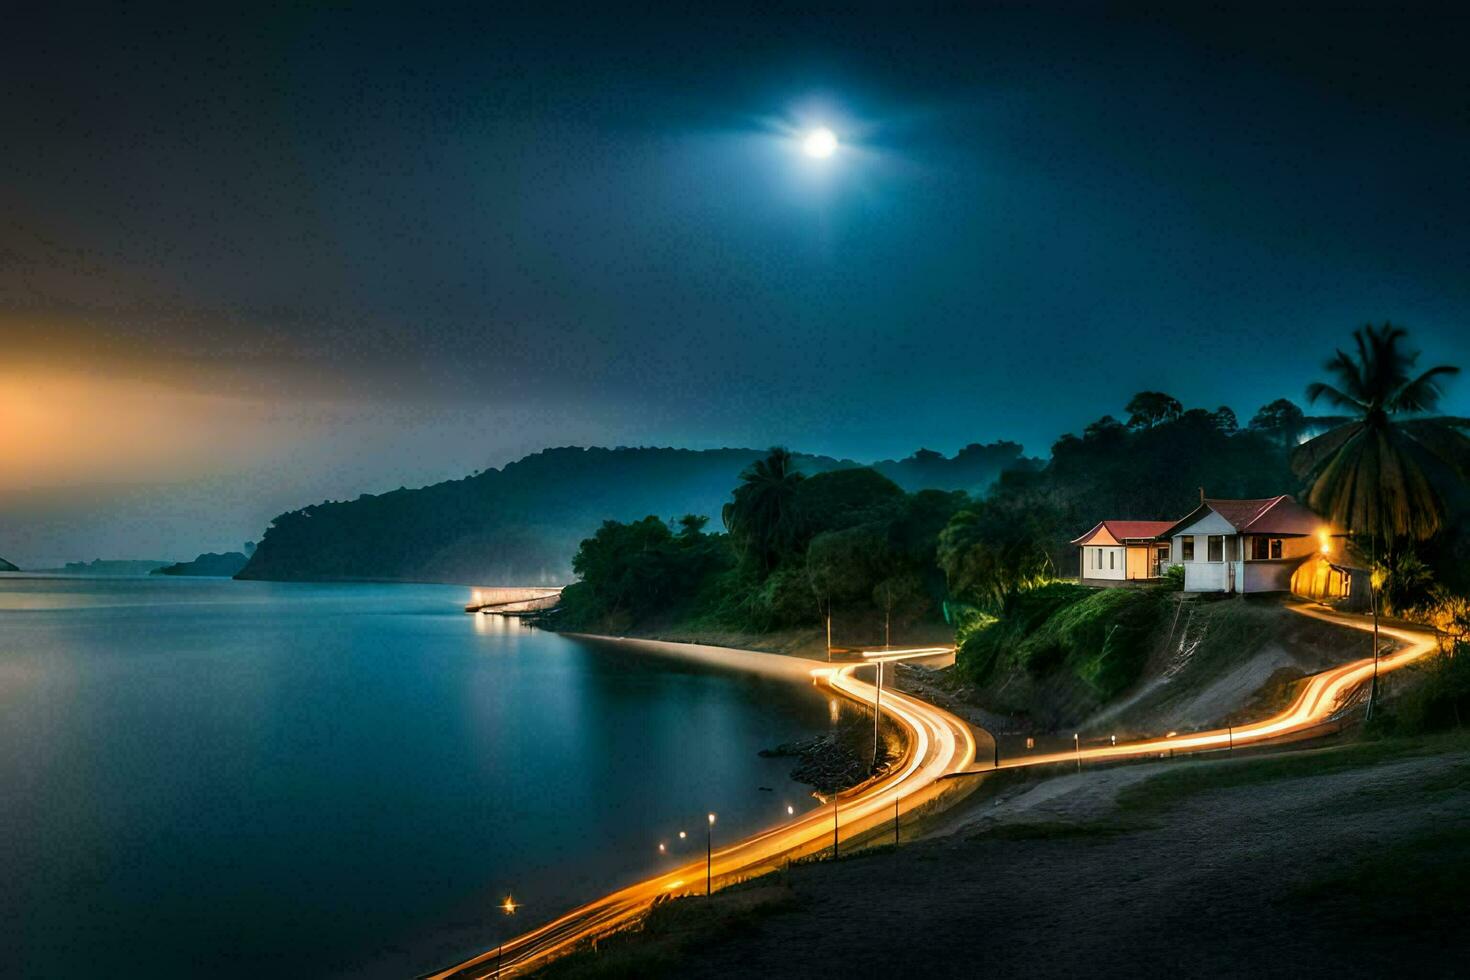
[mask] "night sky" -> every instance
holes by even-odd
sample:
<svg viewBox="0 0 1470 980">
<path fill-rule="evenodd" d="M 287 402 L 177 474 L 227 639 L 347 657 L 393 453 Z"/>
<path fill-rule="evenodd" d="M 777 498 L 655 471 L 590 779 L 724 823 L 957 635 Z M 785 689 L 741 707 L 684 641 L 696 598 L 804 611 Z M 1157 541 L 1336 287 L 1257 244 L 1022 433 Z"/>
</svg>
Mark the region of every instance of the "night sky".
<svg viewBox="0 0 1470 980">
<path fill-rule="evenodd" d="M 495 11 L 258 8 L 203 20 L 39 7 L 9 15 L 0 42 L 0 554 L 24 564 L 94 557 L 187 557 L 256 536 L 274 513 L 306 503 L 454 477 L 551 445 L 773 445 L 866 460 L 1011 437 L 1035 454 L 1146 388 L 1165 389 L 1190 406 L 1232 405 L 1243 421 L 1267 400 L 1300 396 L 1330 351 L 1366 320 L 1404 323 L 1429 363 L 1470 363 L 1470 14 L 1253 10 L 1136 12 L 1101 7 L 811 15 L 775 10 L 640 17 L 617 13 L 527 19 Z M 798 134 L 829 125 L 844 144 L 828 161 L 803 157 Z M 1445 409 L 1470 415 L 1470 381 L 1460 381 Z"/>
</svg>

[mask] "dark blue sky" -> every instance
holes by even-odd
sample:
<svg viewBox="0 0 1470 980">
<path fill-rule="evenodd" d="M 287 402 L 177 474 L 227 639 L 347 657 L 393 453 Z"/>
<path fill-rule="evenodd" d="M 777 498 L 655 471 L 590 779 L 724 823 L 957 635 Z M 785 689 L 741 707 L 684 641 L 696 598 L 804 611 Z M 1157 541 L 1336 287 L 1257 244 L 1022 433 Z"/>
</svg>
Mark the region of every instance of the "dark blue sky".
<svg viewBox="0 0 1470 980">
<path fill-rule="evenodd" d="M 1205 408 L 1229 403 L 1243 419 L 1275 396 L 1297 397 L 1355 325 L 1389 318 L 1407 325 L 1429 361 L 1470 364 L 1470 23 L 1465 15 L 1233 7 L 1208 13 L 1063 5 L 1042 11 L 886 12 L 524 16 L 415 7 L 409 11 L 259 9 L 198 19 L 62 10 L 22 13 L 1 39 L 0 337 L 37 400 L 79 399 L 73 418 L 138 401 L 107 445 L 136 447 L 119 462 L 79 441 L 72 467 L 53 450 L 11 460 L 8 489 L 146 481 L 239 486 L 228 538 L 284 506 L 461 474 L 551 444 L 789 445 L 865 459 L 1013 437 L 1036 453 L 1148 386 Z M 845 146 L 821 165 L 801 157 L 790 134 L 819 122 L 836 129 Z M 1447 408 L 1470 415 L 1470 383 L 1458 384 Z M 205 449 L 212 426 L 228 436 L 231 452 Z"/>
</svg>

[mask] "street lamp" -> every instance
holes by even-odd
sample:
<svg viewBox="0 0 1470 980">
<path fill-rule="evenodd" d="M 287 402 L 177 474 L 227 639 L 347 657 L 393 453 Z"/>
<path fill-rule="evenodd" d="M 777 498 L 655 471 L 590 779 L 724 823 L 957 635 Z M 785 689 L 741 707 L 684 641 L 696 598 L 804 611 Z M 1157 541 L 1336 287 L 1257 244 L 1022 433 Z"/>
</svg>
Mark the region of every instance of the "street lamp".
<svg viewBox="0 0 1470 980">
<path fill-rule="evenodd" d="M 876 664 L 876 676 L 874 714 L 874 737 L 873 760 L 872 768 L 875 772 L 878 768 L 879 750 L 879 727 L 881 711 L 881 700 L 883 677 L 883 662 L 880 658 Z"/>
<path fill-rule="evenodd" d="M 711 893 L 712 865 L 712 829 L 716 821 L 716 813 L 710 812 L 707 816 L 707 859 L 706 892 L 707 898 Z"/>
<path fill-rule="evenodd" d="M 519 907 L 511 895 L 507 895 L 503 902 L 499 906 L 500 911 L 508 917 L 513 916 Z M 504 932 L 497 950 L 495 977 L 499 980 L 501 975 L 503 951 L 505 943 Z"/>
</svg>

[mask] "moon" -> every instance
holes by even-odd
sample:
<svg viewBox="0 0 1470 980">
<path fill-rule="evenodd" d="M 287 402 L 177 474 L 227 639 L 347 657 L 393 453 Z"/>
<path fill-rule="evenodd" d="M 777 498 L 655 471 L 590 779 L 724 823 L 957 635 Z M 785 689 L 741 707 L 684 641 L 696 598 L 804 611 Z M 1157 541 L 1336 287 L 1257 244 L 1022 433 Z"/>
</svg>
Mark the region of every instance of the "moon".
<svg viewBox="0 0 1470 980">
<path fill-rule="evenodd" d="M 810 157 L 821 159 L 831 157 L 838 147 L 838 139 L 833 131 L 825 127 L 820 127 L 809 132 L 805 137 L 802 144 L 803 152 Z"/>
</svg>

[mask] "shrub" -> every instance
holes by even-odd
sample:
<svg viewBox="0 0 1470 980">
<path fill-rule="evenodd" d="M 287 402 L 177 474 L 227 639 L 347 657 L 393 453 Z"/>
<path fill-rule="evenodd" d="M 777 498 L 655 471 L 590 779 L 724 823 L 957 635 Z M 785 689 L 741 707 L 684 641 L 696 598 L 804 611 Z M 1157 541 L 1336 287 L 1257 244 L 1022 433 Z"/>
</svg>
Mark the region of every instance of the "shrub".
<svg viewBox="0 0 1470 980">
<path fill-rule="evenodd" d="M 1007 663 L 1038 678 L 1065 666 L 1102 700 L 1112 699 L 1136 681 L 1145 663 L 1168 599 L 1157 590 L 1121 589 L 1096 590 L 1064 583 L 1054 583 L 1016 595 L 999 621 L 968 636 L 958 654 L 959 670 L 976 683 L 987 684 L 998 667 Z"/>
</svg>

